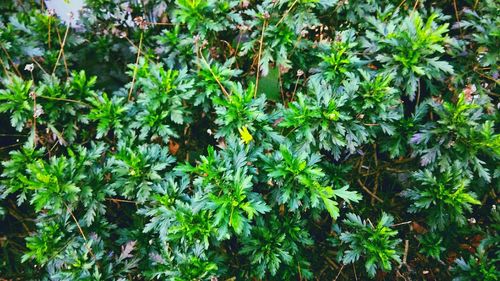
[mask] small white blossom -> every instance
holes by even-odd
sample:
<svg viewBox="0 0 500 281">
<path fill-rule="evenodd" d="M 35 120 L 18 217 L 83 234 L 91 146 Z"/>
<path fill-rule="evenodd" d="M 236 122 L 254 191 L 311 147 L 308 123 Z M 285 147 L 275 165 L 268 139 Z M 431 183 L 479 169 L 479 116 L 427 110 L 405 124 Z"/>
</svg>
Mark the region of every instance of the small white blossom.
<svg viewBox="0 0 500 281">
<path fill-rule="evenodd" d="M 25 65 L 24 70 L 31 72 L 34 70 L 34 64 L 32 63 L 30 64 L 26 64 L 26 67 Z"/>
<path fill-rule="evenodd" d="M 33 117 L 37 118 L 43 114 L 44 114 L 44 111 L 41 105 L 39 103 L 38 105 L 37 103 L 36 108 L 34 112 Z"/>
</svg>

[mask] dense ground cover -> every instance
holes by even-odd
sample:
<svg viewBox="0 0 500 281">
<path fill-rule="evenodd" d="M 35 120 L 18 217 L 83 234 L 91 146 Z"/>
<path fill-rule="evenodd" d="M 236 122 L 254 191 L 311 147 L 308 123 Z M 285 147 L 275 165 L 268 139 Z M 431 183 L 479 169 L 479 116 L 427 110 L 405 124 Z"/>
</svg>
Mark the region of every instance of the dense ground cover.
<svg viewBox="0 0 500 281">
<path fill-rule="evenodd" d="M 498 280 L 500 214 L 497 208 L 500 177 L 499 93 L 500 2 L 492 0 L 411 0 L 277 0 L 271 1 L 175 0 L 114 1 L 88 0 L 80 15 L 65 22 L 38 0 L 3 0 L 0 5 L 0 175 L 0 279 L 35 280 Z"/>
</svg>

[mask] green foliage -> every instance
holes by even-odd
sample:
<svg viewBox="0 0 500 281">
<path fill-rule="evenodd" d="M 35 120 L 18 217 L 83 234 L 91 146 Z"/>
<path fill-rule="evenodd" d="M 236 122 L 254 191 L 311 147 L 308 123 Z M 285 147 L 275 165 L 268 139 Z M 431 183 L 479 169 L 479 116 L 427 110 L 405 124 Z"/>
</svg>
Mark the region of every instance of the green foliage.
<svg viewBox="0 0 500 281">
<path fill-rule="evenodd" d="M 440 235 L 433 233 L 427 233 L 429 234 L 425 234 L 418 238 L 418 239 L 420 243 L 420 248 L 419 252 L 429 257 L 431 257 L 438 260 L 441 258 L 442 253 L 446 248 L 443 247 L 443 239 Z"/>
<path fill-rule="evenodd" d="M 50 223 L 52 224 L 43 225 L 39 231 L 38 236 L 34 236 L 26 238 L 26 245 L 29 250 L 23 256 L 23 262 L 30 258 L 34 258 L 39 264 L 44 264 L 52 257 L 57 254 L 56 249 L 61 246 L 61 241 L 63 237 L 59 235 L 60 230 L 60 226 L 54 223 Z"/>
<path fill-rule="evenodd" d="M 400 250 L 396 248 L 402 240 L 394 238 L 399 232 L 390 228 L 393 223 L 393 216 L 383 213 L 378 223 L 374 226 L 369 220 L 368 223 L 355 214 L 349 213 L 345 222 L 346 226 L 352 231 L 342 232 L 340 239 L 341 241 L 349 246 L 349 250 L 346 250 L 342 257 L 342 261 L 347 264 L 355 262 L 363 258 L 366 271 L 369 277 L 374 277 L 378 267 L 384 271 L 391 271 L 393 262 L 401 263 Z"/>
<path fill-rule="evenodd" d="M 347 202 L 358 202 L 362 197 L 357 193 L 352 191 L 348 191 L 348 185 L 336 190 L 331 186 L 325 186 L 325 173 L 316 165 L 320 160 L 320 155 L 312 155 L 308 156 L 306 152 L 290 151 L 290 148 L 282 145 L 279 151 L 272 158 L 265 160 L 267 162 L 266 171 L 271 182 L 275 182 L 278 188 L 273 192 L 273 196 L 278 204 L 287 204 L 290 211 L 295 211 L 298 209 L 319 208 L 321 202 L 332 218 L 336 219 L 339 215 L 338 203 L 333 200 L 339 197 Z"/>
<path fill-rule="evenodd" d="M 253 220 L 254 216 L 268 212 L 270 209 L 266 204 L 260 194 L 253 192 L 253 184 L 252 180 L 253 176 L 248 174 L 247 161 L 247 156 L 242 146 L 233 142 L 228 150 L 219 155 L 212 147 L 209 147 L 207 156 L 202 158 L 201 164 L 195 167 L 188 165 L 181 167 L 181 170 L 192 174 L 196 176 L 193 182 L 196 188 L 203 192 L 200 198 L 196 198 L 198 202 L 213 212 L 213 224 L 219 227 L 219 231 L 218 235 L 219 239 L 225 239 L 229 238 L 231 228 L 237 234 L 248 235 L 251 227 L 250 222 Z"/>
<path fill-rule="evenodd" d="M 131 143 L 119 143 L 117 152 L 115 156 L 109 160 L 109 165 L 112 169 L 112 172 L 115 179 L 112 186 L 119 190 L 120 195 L 129 198 L 136 199 L 140 202 L 146 201 L 149 197 L 151 192 L 152 186 L 162 180 L 166 172 L 166 168 L 175 162 L 174 158 L 170 156 L 167 149 L 155 144 L 147 145 L 142 145 L 138 147 L 131 147 Z"/>
<path fill-rule="evenodd" d="M 431 110 L 439 116 L 439 120 L 426 123 L 412 138 L 410 142 L 415 145 L 416 151 L 413 153 L 422 157 L 420 161 L 423 167 L 430 164 L 437 164 L 442 172 L 451 168 L 454 160 L 459 160 L 458 164 L 461 168 L 468 169 L 472 166 L 481 178 L 489 182 L 492 179 L 488 168 L 484 167 L 484 160 L 478 158 L 482 155 L 496 159 L 500 156 L 500 136 L 494 132 L 493 124 L 493 120 L 489 120 L 489 116 L 483 114 L 480 100 L 468 99 L 463 92 L 460 94 L 456 103 L 446 102 L 438 102 L 434 101 L 430 102 Z"/>
<path fill-rule="evenodd" d="M 124 98 L 113 96 L 110 100 L 106 93 L 102 93 L 102 95 L 96 95 L 88 99 L 94 108 L 92 108 L 88 116 L 89 120 L 92 121 L 97 122 L 97 131 L 96 138 L 102 138 L 103 136 L 107 136 L 110 131 L 119 138 L 124 132 L 124 127 L 121 121 L 126 118 L 126 113 L 128 109 L 128 106 L 124 104 Z"/>
<path fill-rule="evenodd" d="M 272 215 L 267 219 L 268 225 L 260 216 L 256 221 L 256 225 L 251 232 L 251 236 L 245 237 L 242 241 L 243 246 L 239 252 L 249 258 L 251 265 L 250 275 L 259 278 L 264 278 L 268 272 L 272 276 L 276 276 L 278 271 L 285 276 L 287 276 L 287 266 L 292 266 L 301 259 L 297 256 L 302 248 L 314 244 L 308 232 L 304 231 L 304 221 L 297 216 L 285 217 L 279 217 Z M 307 267 L 303 267 L 303 278 L 311 278 L 311 273 Z M 310 263 L 304 263 L 309 267 Z"/>
<path fill-rule="evenodd" d="M 448 62 L 440 60 L 440 55 L 445 52 L 444 45 L 449 38 L 445 35 L 448 31 L 448 24 L 438 25 L 435 22 L 439 15 L 435 13 L 429 16 L 425 22 L 419 13 L 413 13 L 403 19 L 398 19 L 385 23 L 373 17 L 369 18 L 369 22 L 374 26 L 374 32 L 367 33 L 367 38 L 371 41 L 367 42 L 367 46 L 370 50 L 378 53 L 375 59 L 383 65 L 386 73 L 397 73 L 399 74 L 395 81 L 397 86 L 403 86 L 405 93 L 413 99 L 417 90 L 418 83 L 418 79 L 423 76 L 429 79 L 434 78 L 441 78 L 443 73 L 453 74 L 453 68 Z"/>
<path fill-rule="evenodd" d="M 165 142 L 171 137 L 179 137 L 179 133 L 175 130 L 174 125 L 182 125 L 190 122 L 189 111 L 185 103 L 194 93 L 191 89 L 193 86 L 193 81 L 187 78 L 186 70 L 178 71 L 169 69 L 165 70 L 162 64 L 153 64 L 143 63 L 137 75 L 137 85 L 139 93 L 136 105 L 132 110 L 136 115 L 135 119 L 131 124 L 131 128 L 139 129 L 139 139 L 144 139 L 148 137 L 152 140 L 160 138 Z"/>
<path fill-rule="evenodd" d="M 474 193 L 467 190 L 469 184 L 469 180 L 463 177 L 462 172 L 459 167 L 455 167 L 451 170 L 448 170 L 443 174 L 436 176 L 429 170 L 419 171 L 415 173 L 415 179 L 419 184 L 419 189 L 409 189 L 404 191 L 403 195 L 413 201 L 409 208 L 409 212 L 424 212 L 428 223 L 432 229 L 438 229 L 442 230 L 454 223 L 461 225 L 466 223 L 465 213 L 472 212 L 472 205 L 478 205 L 482 203 L 477 200 Z"/>
<path fill-rule="evenodd" d="M 33 107 L 31 106 L 30 97 L 29 99 L 32 83 L 32 81 L 25 82 L 20 78 L 16 76 L 14 79 L 4 81 L 6 89 L 0 90 L 0 98 L 1 104 L 0 109 L 0 113 L 7 112 L 11 115 L 10 121 L 12 126 L 16 128 L 17 131 L 21 131 L 30 118 L 32 118 L 33 114 Z"/>
<path fill-rule="evenodd" d="M 480 280 L 494 281 L 498 280 L 499 276 L 499 272 L 497 264 L 499 260 L 498 261 L 498 256 L 492 260 L 488 259 L 483 249 L 477 254 L 470 257 L 468 261 L 467 261 L 462 258 L 457 259 L 456 264 L 452 271 L 456 274 L 456 277 L 452 280 L 457 281 Z"/>
<path fill-rule="evenodd" d="M 0 257 L 0 277 L 9 280 L 423 280 L 497 280 L 500 174 L 498 33 L 500 2 L 492 0 L 477 1 L 323 0 L 177 0 L 161 1 L 87 0 L 78 15 L 66 21 L 46 2 L 4 0 L 0 6 Z"/>
</svg>

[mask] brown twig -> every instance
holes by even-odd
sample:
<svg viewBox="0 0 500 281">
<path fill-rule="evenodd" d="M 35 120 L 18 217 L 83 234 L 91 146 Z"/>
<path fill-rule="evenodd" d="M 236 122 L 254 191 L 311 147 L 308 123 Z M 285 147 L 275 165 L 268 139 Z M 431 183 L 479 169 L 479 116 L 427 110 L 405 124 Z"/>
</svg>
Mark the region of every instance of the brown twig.
<svg viewBox="0 0 500 281">
<path fill-rule="evenodd" d="M 295 95 L 298 87 L 298 83 L 300 78 L 300 76 L 298 76 L 294 87 L 294 92 L 293 90 L 292 96 L 290 100 L 290 102 L 293 102 L 294 100 Z"/>
<path fill-rule="evenodd" d="M 278 26 L 285 18 L 293 8 L 296 4 L 298 1 L 299 0 L 295 0 L 290 7 L 283 15 L 277 23 L 276 26 Z"/>
<path fill-rule="evenodd" d="M 0 146 L 0 150 L 3 150 L 17 146 L 22 145 L 22 143 L 16 143 L 14 144 L 9 145 L 1 147 Z"/>
<path fill-rule="evenodd" d="M 399 223 L 398 223 L 391 225 L 391 227 L 395 227 L 408 224 L 412 223 L 414 221 L 407 221 Z"/>
<path fill-rule="evenodd" d="M 49 75 L 49 74 L 36 60 L 32 57 L 31 56 L 32 61 L 46 74 Z"/>
<path fill-rule="evenodd" d="M 65 203 L 64 203 L 67 209 L 67 210 L 76 224 L 79 231 L 85 242 L 85 245 L 87 249 L 94 259 L 95 259 L 95 256 L 91 248 L 86 244 L 88 241 L 78 221 L 71 210 L 70 210 L 69 206 Z"/>
<path fill-rule="evenodd" d="M 458 13 L 457 4 L 456 0 L 453 0 L 453 5 L 456 19 L 459 29 L 461 37 L 463 37 L 463 33 L 460 23 L 460 19 Z"/>
<path fill-rule="evenodd" d="M 16 65 L 14 63 L 8 52 L 4 47 L 3 44 L 0 44 L 0 46 L 6 55 L 9 62 L 10 62 L 14 69 L 16 73 L 16 74 L 22 78 L 23 78 L 23 77 Z"/>
<path fill-rule="evenodd" d="M 29 227 L 24 223 L 24 219 L 18 214 L 17 213 L 17 208 L 13 201 L 11 200 L 9 200 L 9 202 L 13 208 L 14 209 L 10 209 L 9 207 L 8 211 L 10 214 L 20 222 L 26 232 L 27 233 L 29 234 L 30 232 Z"/>
<path fill-rule="evenodd" d="M 398 10 L 406 1 L 407 0 L 402 0 L 398 6 L 397 6 L 396 10 Z"/>
<path fill-rule="evenodd" d="M 50 100 L 64 101 L 69 102 L 78 103 L 87 107 L 93 107 L 89 104 L 81 101 L 71 99 L 61 98 L 51 97 L 39 95 L 37 97 Z"/>
<path fill-rule="evenodd" d="M 335 281 L 337 280 L 341 273 L 345 265 L 343 263 L 339 271 L 334 280 Z"/>
<path fill-rule="evenodd" d="M 28 135 L 20 134 L 8 134 L 0 133 L 0 136 L 13 137 L 25 137 Z"/>
<path fill-rule="evenodd" d="M 490 80 L 496 83 L 496 84 L 500 84 L 500 79 L 494 79 L 494 78 L 487 75 L 481 73 L 475 69 L 473 71 L 480 75 L 482 77 Z"/>
<path fill-rule="evenodd" d="M 336 269 L 339 269 L 339 266 L 328 257 L 326 256 L 324 256 L 324 257 L 328 264 L 329 264 Z"/>
<path fill-rule="evenodd" d="M 164 23 L 146 22 L 146 21 L 144 22 L 148 25 L 157 26 L 174 26 L 177 24 L 171 23 Z M 182 25 L 181 23 L 180 25 Z"/>
<path fill-rule="evenodd" d="M 373 156 L 375 164 L 375 169 L 377 172 L 375 175 L 375 180 L 374 185 L 373 194 L 376 195 L 378 190 L 378 184 L 380 173 L 379 174 L 378 163 L 377 152 L 377 148 L 376 144 L 373 144 L 373 147 L 374 151 Z M 374 202 L 375 200 L 373 196 L 371 199 L 371 205 L 373 206 L 375 202 Z"/>
<path fill-rule="evenodd" d="M 37 108 L 36 97 L 36 93 L 34 92 L 32 96 L 33 96 L 33 148 L 36 148 L 37 140 L 38 142 L 37 134 L 37 130 L 36 126 L 37 122 L 37 114 L 36 110 Z"/>
<path fill-rule="evenodd" d="M 200 48 L 197 50 L 202 60 L 208 69 L 211 74 L 214 78 L 220 87 L 223 93 L 228 97 L 230 96 L 230 95 L 224 87 L 220 81 L 212 70 L 210 66 L 204 56 L 201 50 L 201 48 Z"/>
<path fill-rule="evenodd" d="M 71 24 L 72 23 L 68 22 L 66 30 L 61 44 L 59 53 L 55 64 L 54 67 L 52 74 L 54 74 L 56 70 L 60 59 L 64 52 L 64 49 L 66 41 L 69 31 Z M 65 65 L 66 67 L 66 62 Z M 67 68 L 66 69 L 67 71 Z"/>
<path fill-rule="evenodd" d="M 51 47 L 51 22 L 52 16 L 49 16 L 48 19 L 48 48 L 50 51 Z"/>
<path fill-rule="evenodd" d="M 398 269 L 400 269 L 401 269 L 404 264 L 408 269 L 409 267 L 407 263 L 407 260 L 409 248 L 409 240 L 405 240 L 405 244 L 403 258 L 402 262 L 399 264 Z M 399 270 L 396 272 L 399 273 L 403 279 L 406 280 L 406 278 L 402 275 L 399 272 Z"/>
<path fill-rule="evenodd" d="M 122 199 L 112 198 L 104 198 L 109 201 L 116 202 L 125 203 L 138 204 L 137 202 L 129 200 Z"/>
<path fill-rule="evenodd" d="M 410 14 L 410 18 L 412 18 L 414 13 L 415 12 L 418 5 L 419 4 L 419 0 L 417 0 L 414 5 L 412 10 Z"/>
<path fill-rule="evenodd" d="M 260 67 L 260 63 L 262 52 L 263 43 L 265 28 L 266 28 L 267 20 L 264 20 L 263 27 L 262 26 L 261 36 L 259 42 L 259 50 L 257 60 L 256 80 L 254 92 L 254 98 L 255 98 L 257 94 L 257 90 L 259 85 Z"/>
<path fill-rule="evenodd" d="M 1 64 L 6 76 L 10 79 L 12 79 L 11 76 L 11 75 L 7 69 L 5 64 L 1 58 L 0 59 L 0 64 Z"/>
<path fill-rule="evenodd" d="M 356 270 L 355 263 L 353 263 L 353 270 L 355 278 L 356 281 L 358 281 L 357 274 Z"/>
<path fill-rule="evenodd" d="M 128 100 L 130 101 L 131 99 L 132 91 L 133 91 L 137 73 L 138 69 L 139 60 L 141 52 L 142 43 L 143 41 L 143 32 L 141 32 L 139 46 L 138 48 L 136 60 L 134 68 L 133 77 L 131 85 L 128 96 Z"/>
<path fill-rule="evenodd" d="M 361 180 L 358 179 L 357 181 L 359 184 L 363 189 L 364 190 L 371 196 L 381 203 L 383 203 L 383 200 L 376 195 L 371 192 L 361 181 Z"/>
<path fill-rule="evenodd" d="M 62 52 L 62 57 L 65 68 L 65 70 L 67 77 L 69 77 L 69 73 L 66 59 L 64 49 Z M 61 46 L 62 42 L 62 39 L 58 28 L 56 24 L 56 31 L 58 38 L 59 43 Z"/>
</svg>

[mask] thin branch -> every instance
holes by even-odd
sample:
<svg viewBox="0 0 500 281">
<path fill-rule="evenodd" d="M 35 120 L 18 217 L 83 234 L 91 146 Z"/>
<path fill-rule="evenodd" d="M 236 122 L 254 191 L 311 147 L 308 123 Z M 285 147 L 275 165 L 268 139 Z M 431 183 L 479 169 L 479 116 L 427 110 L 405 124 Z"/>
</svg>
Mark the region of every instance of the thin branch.
<svg viewBox="0 0 500 281">
<path fill-rule="evenodd" d="M 407 0 L 402 0 L 398 6 L 397 6 L 396 10 L 398 10 L 406 1 Z"/>
<path fill-rule="evenodd" d="M 201 53 L 201 48 L 197 50 L 197 51 L 202 59 L 202 60 L 220 87 L 225 96 L 230 96 L 230 95 L 226 90 L 215 74 L 212 70 L 210 66 L 204 56 L 202 52 Z"/>
<path fill-rule="evenodd" d="M 37 134 L 37 126 L 36 128 L 37 120 L 37 110 L 36 96 L 37 96 L 35 92 L 33 92 L 33 131 L 33 148 L 36 148 L 37 142 L 38 141 Z M 32 71 L 31 73 L 32 77 L 32 81 L 34 81 Z"/>
<path fill-rule="evenodd" d="M 54 74 L 56 70 L 60 59 L 63 54 L 64 49 L 67 37 L 71 24 L 69 21 L 63 39 L 63 40 L 61 44 L 59 53 L 55 64 L 53 69 L 52 74 Z"/>
<path fill-rule="evenodd" d="M 131 85 L 128 96 L 128 100 L 130 101 L 131 99 L 132 91 L 133 91 L 137 73 L 138 69 L 139 59 L 141 54 L 141 50 L 143 39 L 143 32 L 141 32 L 139 46 L 138 48 L 136 60 L 134 68 L 133 77 Z"/>
<path fill-rule="evenodd" d="M 405 221 L 407 222 L 403 222 L 391 225 L 391 227 L 395 227 L 408 224 L 412 223 L 414 221 Z"/>
<path fill-rule="evenodd" d="M 376 195 L 371 192 L 361 181 L 361 180 L 358 179 L 357 181 L 359 184 L 365 191 L 366 192 L 371 196 L 381 203 L 383 203 L 383 200 Z"/>
<path fill-rule="evenodd" d="M 13 208 L 13 209 L 8 208 L 8 212 L 15 218 L 20 222 L 27 234 L 31 233 L 30 232 L 29 227 L 24 223 L 24 219 L 17 213 L 17 208 L 13 201 L 11 200 L 9 200 L 9 202 Z"/>
<path fill-rule="evenodd" d="M 355 263 L 351 264 L 353 265 L 353 269 L 355 277 L 355 280 L 358 281 L 356 270 Z"/>
<path fill-rule="evenodd" d="M 138 204 L 137 202 L 129 200 L 122 199 L 112 198 L 104 198 L 109 201 L 116 202 L 125 203 Z"/>
<path fill-rule="evenodd" d="M 6 54 L 7 58 L 13 67 L 17 75 L 21 77 L 22 79 L 23 77 L 16 65 L 14 63 L 8 52 L 4 47 L 3 44 L 0 44 L 0 46 L 4 52 Z"/>
<path fill-rule="evenodd" d="M 399 270 L 403 265 L 409 266 L 407 264 L 407 260 L 409 248 L 409 240 L 405 240 L 405 244 L 404 251 L 403 259 L 401 263 L 398 267 Z M 402 277 L 404 278 L 403 275 Z"/>
<path fill-rule="evenodd" d="M 410 18 L 412 18 L 414 13 L 416 10 L 419 3 L 419 0 L 417 0 L 414 5 L 412 10 L 410 14 Z"/>
<path fill-rule="evenodd" d="M 67 208 L 67 210 L 76 224 L 79 231 L 85 242 L 85 245 L 87 249 L 94 259 L 95 259 L 95 256 L 91 248 L 86 244 L 88 241 L 78 221 L 71 210 L 70 210 L 69 206 L 65 203 L 64 203 Z"/>
<path fill-rule="evenodd" d="M 62 50 L 62 57 L 64 64 L 67 77 L 67 78 L 69 77 L 69 73 L 67 65 L 67 63 L 64 50 Z M 59 44 L 62 45 L 62 41 L 61 36 L 59 30 L 56 23 L 56 31 L 58 38 Z"/>
<path fill-rule="evenodd" d="M 259 85 L 260 67 L 260 63 L 262 52 L 263 42 L 264 34 L 267 22 L 267 20 L 264 20 L 264 21 L 261 33 L 259 49 L 257 61 L 256 81 L 255 85 L 254 94 L 254 98 L 255 98 L 257 94 L 257 90 Z"/>
<path fill-rule="evenodd" d="M 300 78 L 300 76 L 297 76 L 297 78 L 294 88 L 294 92 L 293 90 L 292 96 L 290 100 L 290 103 L 294 101 L 294 98 L 298 87 L 298 83 Z"/>
<path fill-rule="evenodd" d="M 335 281 L 336 281 L 342 272 L 343 269 L 345 265 L 343 263 L 339 271 L 334 280 Z"/>
<path fill-rule="evenodd" d="M 475 69 L 473 71 L 480 75 L 482 77 L 490 80 L 496 83 L 496 84 L 500 84 L 500 79 L 494 79 L 494 78 L 487 75 L 481 73 Z"/>
<path fill-rule="evenodd" d="M 17 146 L 22 145 L 22 143 L 16 143 L 14 144 L 9 145 L 1 147 L 0 146 L 0 150 L 3 150 Z"/>
<path fill-rule="evenodd" d="M 457 7 L 457 3 L 456 0 L 453 0 L 453 5 L 456 19 L 459 29 L 461 37 L 463 37 L 463 32 L 460 24 L 460 20 Z"/>
<path fill-rule="evenodd" d="M 38 98 L 41 98 L 51 100 L 63 101 L 77 103 L 83 105 L 87 107 L 93 107 L 89 104 L 81 101 L 71 99 L 61 98 L 51 97 L 39 95 Z"/>
<path fill-rule="evenodd" d="M 36 60 L 32 57 L 31 56 L 32 61 L 46 74 L 49 75 L 49 74 Z"/>
<path fill-rule="evenodd" d="M 0 57 L 0 64 L 1 64 L 6 76 L 10 79 L 12 79 L 10 72 L 8 71 L 4 62 Z"/>
<path fill-rule="evenodd" d="M 373 144 L 373 147 L 374 151 L 373 156 L 375 164 L 375 169 L 377 172 L 375 175 L 375 179 L 373 191 L 373 194 L 376 195 L 378 190 L 378 185 L 380 173 L 377 171 L 379 171 L 378 167 L 377 148 L 376 144 Z M 375 202 L 374 202 L 375 200 L 373 196 L 371 200 L 371 205 L 373 206 Z"/>
<path fill-rule="evenodd" d="M 174 26 L 177 24 L 171 23 L 158 23 L 150 22 L 146 21 L 145 23 L 148 25 L 157 26 Z M 179 24 L 182 25 L 184 24 Z"/>
<path fill-rule="evenodd" d="M 290 12 L 296 4 L 298 1 L 299 0 L 295 0 L 290 7 L 283 15 L 277 23 L 276 26 L 278 26 L 285 18 Z"/>
<path fill-rule="evenodd" d="M 8 134 L 0 133 L 0 136 L 13 137 L 25 137 L 28 135 L 20 134 Z"/>
<path fill-rule="evenodd" d="M 51 47 L 51 22 L 52 16 L 49 16 L 48 19 L 48 48 L 50 51 Z"/>
</svg>

